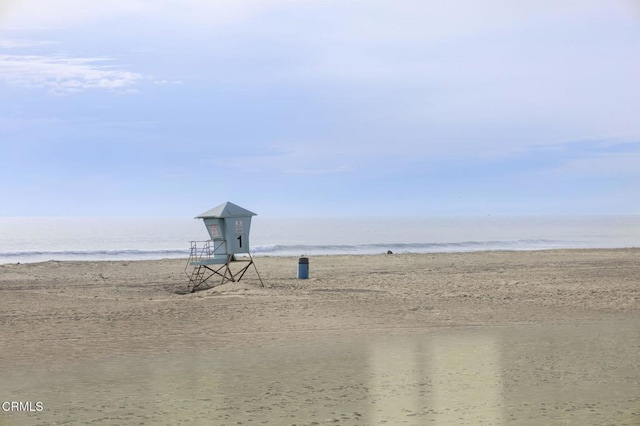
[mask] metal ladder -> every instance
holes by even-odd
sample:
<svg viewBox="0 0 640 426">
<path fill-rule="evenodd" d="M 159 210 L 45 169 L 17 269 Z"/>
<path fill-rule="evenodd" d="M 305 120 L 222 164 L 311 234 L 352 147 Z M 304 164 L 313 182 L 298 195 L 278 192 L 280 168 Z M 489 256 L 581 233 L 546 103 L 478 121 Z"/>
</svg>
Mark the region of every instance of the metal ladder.
<svg viewBox="0 0 640 426">
<path fill-rule="evenodd" d="M 193 291 L 204 282 L 207 269 L 203 265 L 193 266 L 191 264 L 192 262 L 199 261 L 205 258 L 210 258 L 212 253 L 211 246 L 211 241 L 190 241 L 190 254 L 185 267 L 185 273 L 189 279 L 189 291 Z M 190 272 L 188 271 L 190 266 L 194 267 Z M 202 244 L 199 247 L 198 243 Z"/>
<path fill-rule="evenodd" d="M 205 273 L 206 269 L 204 266 L 198 266 L 193 268 L 193 270 L 189 278 L 189 284 L 190 292 L 194 290 L 204 282 Z"/>
</svg>

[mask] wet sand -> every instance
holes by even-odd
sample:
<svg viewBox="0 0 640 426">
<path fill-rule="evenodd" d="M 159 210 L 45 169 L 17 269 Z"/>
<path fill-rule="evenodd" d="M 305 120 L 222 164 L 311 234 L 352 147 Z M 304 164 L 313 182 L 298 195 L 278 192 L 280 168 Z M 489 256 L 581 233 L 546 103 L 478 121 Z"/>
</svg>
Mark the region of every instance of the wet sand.
<svg viewBox="0 0 640 426">
<path fill-rule="evenodd" d="M 367 256 L 321 256 L 310 258 L 310 280 L 296 280 L 297 258 L 256 258 L 257 266 L 267 287 L 262 288 L 251 269 L 240 282 L 185 295 L 186 279 L 183 260 L 131 262 L 56 262 L 0 266 L 0 400 L 42 402 L 42 412 L 0 412 L 0 425 L 45 424 L 528 424 L 640 424 L 640 250 L 634 249 Z"/>
</svg>

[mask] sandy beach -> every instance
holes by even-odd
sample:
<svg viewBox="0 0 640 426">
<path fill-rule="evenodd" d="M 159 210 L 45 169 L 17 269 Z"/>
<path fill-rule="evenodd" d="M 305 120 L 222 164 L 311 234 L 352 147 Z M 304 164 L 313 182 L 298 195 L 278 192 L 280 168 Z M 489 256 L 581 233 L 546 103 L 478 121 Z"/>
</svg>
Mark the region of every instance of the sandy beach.
<svg viewBox="0 0 640 426">
<path fill-rule="evenodd" d="M 255 261 L 266 287 L 261 287 L 253 269 L 240 281 L 186 295 L 185 260 L 85 262 L 53 262 L 0 265 L 0 401 L 40 402 L 42 410 L 0 410 L 0 425 L 93 424 L 444 424 L 511 424 L 640 425 L 640 249 L 568 250 L 310 257 L 310 279 L 296 279 L 297 257 L 257 257 Z"/>
</svg>

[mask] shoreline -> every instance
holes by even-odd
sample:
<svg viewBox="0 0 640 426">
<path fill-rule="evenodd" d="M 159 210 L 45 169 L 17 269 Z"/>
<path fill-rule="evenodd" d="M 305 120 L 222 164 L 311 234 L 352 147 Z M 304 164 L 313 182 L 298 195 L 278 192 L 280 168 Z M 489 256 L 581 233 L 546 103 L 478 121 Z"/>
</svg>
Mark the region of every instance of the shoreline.
<svg viewBox="0 0 640 426">
<path fill-rule="evenodd" d="M 85 255 L 78 255 L 82 250 L 20 252 L 0 254 L 0 259 L 5 256 L 18 258 L 22 255 L 27 256 L 46 256 L 50 254 L 60 254 L 62 258 L 51 258 L 47 259 L 6 261 L 0 260 L 0 265 L 30 264 L 52 262 L 117 262 L 122 261 L 131 262 L 154 261 L 163 261 L 188 260 L 188 249 L 114 249 L 112 250 L 87 250 Z M 563 251 L 618 250 L 640 250 L 640 246 L 622 246 L 610 247 L 585 246 L 581 247 L 553 247 L 510 249 L 505 248 L 473 249 L 455 249 L 436 251 L 395 251 L 391 250 L 393 255 L 419 255 L 462 254 L 502 252 L 511 252 L 515 253 L 528 252 Z M 333 256 L 375 256 L 387 254 L 387 247 L 393 248 L 394 244 L 372 244 L 381 247 L 380 252 L 332 253 L 309 253 L 297 255 L 288 253 L 282 254 L 273 254 L 266 252 L 257 252 L 251 253 L 253 258 L 295 258 L 305 255 L 316 257 Z M 167 253 L 169 252 L 180 252 L 180 256 L 136 257 L 129 257 L 125 254 L 121 257 L 114 253 L 149 253 L 150 256 L 154 253 Z M 465 244 L 463 243 L 447 243 L 447 245 Z M 64 258 L 66 256 L 78 256 L 78 258 Z M 89 258 L 92 254 L 99 258 Z"/>
</svg>

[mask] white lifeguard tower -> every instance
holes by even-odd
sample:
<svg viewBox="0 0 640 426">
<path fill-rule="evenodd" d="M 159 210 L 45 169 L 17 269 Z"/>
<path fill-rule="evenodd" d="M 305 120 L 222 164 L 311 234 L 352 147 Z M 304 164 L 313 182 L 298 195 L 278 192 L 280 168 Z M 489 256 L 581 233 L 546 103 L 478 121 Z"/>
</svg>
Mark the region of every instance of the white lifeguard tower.
<svg viewBox="0 0 640 426">
<path fill-rule="evenodd" d="M 226 202 L 197 216 L 196 219 L 203 219 L 211 240 L 203 241 L 191 241 L 190 254 L 185 271 L 189 279 L 189 288 L 192 293 L 200 288 L 211 278 L 215 276 L 221 277 L 221 281 L 216 285 L 221 285 L 228 281 L 239 282 L 249 267 L 253 265 L 261 285 L 264 286 L 249 250 L 249 235 L 252 216 L 256 214 L 230 202 Z"/>
</svg>

